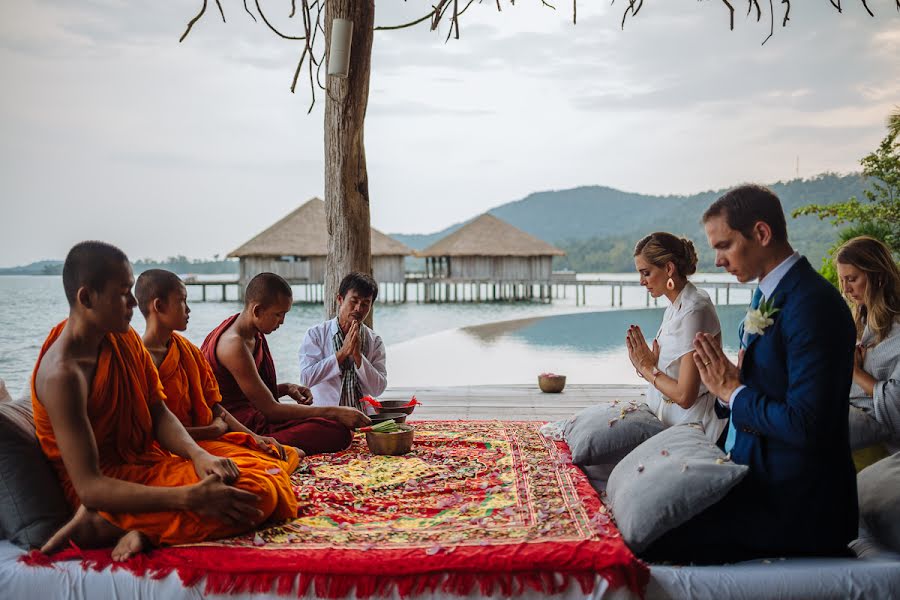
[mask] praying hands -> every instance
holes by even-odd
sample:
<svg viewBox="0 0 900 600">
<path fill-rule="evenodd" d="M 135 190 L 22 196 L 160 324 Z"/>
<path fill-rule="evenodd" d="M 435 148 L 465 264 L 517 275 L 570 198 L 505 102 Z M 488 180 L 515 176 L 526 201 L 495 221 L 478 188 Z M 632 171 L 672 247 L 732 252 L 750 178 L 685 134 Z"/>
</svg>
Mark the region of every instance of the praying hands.
<svg viewBox="0 0 900 600">
<path fill-rule="evenodd" d="M 352 358 L 357 367 L 361 366 L 362 359 L 360 329 L 360 320 L 353 319 L 351 324 L 344 338 L 343 344 L 341 348 L 336 354 L 337 360 L 339 365 L 343 366 L 347 360 Z"/>
<path fill-rule="evenodd" d="M 741 384 L 739 367 L 732 363 L 724 353 L 719 343 L 714 336 L 707 333 L 698 333 L 694 339 L 693 345 L 695 350 L 693 357 L 703 383 L 706 387 L 724 403 L 729 403 L 732 394 Z"/>
<path fill-rule="evenodd" d="M 630 361 L 638 373 L 646 379 L 649 378 L 653 368 L 657 366 L 659 358 L 660 350 L 658 342 L 654 338 L 652 350 L 648 345 L 639 326 L 633 325 L 629 327 L 626 336 L 626 344 Z"/>
</svg>

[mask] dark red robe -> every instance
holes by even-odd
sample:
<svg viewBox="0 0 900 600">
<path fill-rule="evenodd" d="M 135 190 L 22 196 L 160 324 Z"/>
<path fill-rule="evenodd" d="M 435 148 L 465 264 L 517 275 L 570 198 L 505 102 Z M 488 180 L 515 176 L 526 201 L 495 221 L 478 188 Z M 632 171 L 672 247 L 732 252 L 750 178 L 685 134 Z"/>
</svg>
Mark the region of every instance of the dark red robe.
<svg viewBox="0 0 900 600">
<path fill-rule="evenodd" d="M 222 400 L 222 406 L 249 429 L 260 435 L 271 436 L 281 443 L 299 448 L 308 455 L 341 451 L 349 447 L 353 433 L 347 427 L 333 420 L 317 417 L 279 422 L 270 422 L 248 399 L 229 370 L 220 364 L 216 355 L 216 349 L 221 335 L 232 325 L 239 315 L 236 314 L 226 319 L 208 335 L 201 346 L 201 350 L 211 366 L 218 382 Z M 265 337 L 258 332 L 252 355 L 262 381 L 278 401 L 277 382 L 274 362 Z"/>
</svg>

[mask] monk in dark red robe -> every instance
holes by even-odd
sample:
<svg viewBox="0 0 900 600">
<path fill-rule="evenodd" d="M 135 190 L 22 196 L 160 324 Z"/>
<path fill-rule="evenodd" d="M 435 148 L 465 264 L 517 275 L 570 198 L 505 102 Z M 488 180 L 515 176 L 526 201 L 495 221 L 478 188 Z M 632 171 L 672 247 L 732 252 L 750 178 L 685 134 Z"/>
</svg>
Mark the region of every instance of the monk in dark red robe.
<svg viewBox="0 0 900 600">
<path fill-rule="evenodd" d="M 353 428 L 369 425 L 370 421 L 361 411 L 346 407 L 311 407 L 312 395 L 306 387 L 290 383 L 278 383 L 274 364 L 265 336 L 279 328 L 292 305 L 292 290 L 284 279 L 274 273 L 262 273 L 253 278 L 247 287 L 243 312 L 228 318 L 207 336 L 201 347 L 218 381 L 223 407 L 250 430 L 260 435 L 270 436 L 281 443 L 299 448 L 308 455 L 340 451 L 348 447 L 351 441 Z M 295 403 L 281 403 L 278 398 L 289 396 Z"/>
</svg>

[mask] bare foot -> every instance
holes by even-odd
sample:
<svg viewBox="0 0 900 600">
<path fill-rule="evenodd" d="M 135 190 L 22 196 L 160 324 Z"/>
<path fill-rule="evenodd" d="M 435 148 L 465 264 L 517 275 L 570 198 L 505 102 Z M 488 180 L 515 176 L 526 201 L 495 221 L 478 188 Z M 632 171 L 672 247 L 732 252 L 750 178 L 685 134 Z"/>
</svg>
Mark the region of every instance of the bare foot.
<svg viewBox="0 0 900 600">
<path fill-rule="evenodd" d="M 48 554 L 56 552 L 62 549 L 71 541 L 80 546 L 86 548 L 109 546 L 123 535 L 123 531 L 102 518 L 96 511 L 88 510 L 82 505 L 78 509 L 72 519 L 56 532 L 41 549 L 42 553 Z"/>
<path fill-rule="evenodd" d="M 137 554 L 142 552 L 150 546 L 149 539 L 143 534 L 135 530 L 131 530 L 121 537 L 111 553 L 112 559 L 117 562 L 127 560 Z"/>
</svg>

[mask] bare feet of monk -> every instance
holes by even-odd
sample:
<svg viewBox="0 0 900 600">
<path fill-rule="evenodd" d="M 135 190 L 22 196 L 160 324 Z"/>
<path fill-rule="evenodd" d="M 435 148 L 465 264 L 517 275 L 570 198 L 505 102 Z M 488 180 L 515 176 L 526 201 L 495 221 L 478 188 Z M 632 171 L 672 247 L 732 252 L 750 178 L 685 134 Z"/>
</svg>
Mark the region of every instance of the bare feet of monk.
<svg viewBox="0 0 900 600">
<path fill-rule="evenodd" d="M 112 560 L 117 562 L 124 561 L 142 552 L 150 546 L 148 538 L 143 534 L 138 531 L 133 530 L 128 532 L 121 537 L 111 554 Z"/>
<path fill-rule="evenodd" d="M 110 545 L 123 536 L 124 532 L 101 517 L 96 511 L 88 510 L 82 504 L 76 512 L 72 519 L 53 535 L 47 543 L 41 548 L 41 552 L 47 554 L 56 552 L 66 547 L 70 541 L 81 547 L 88 548 L 101 547 Z"/>
</svg>

